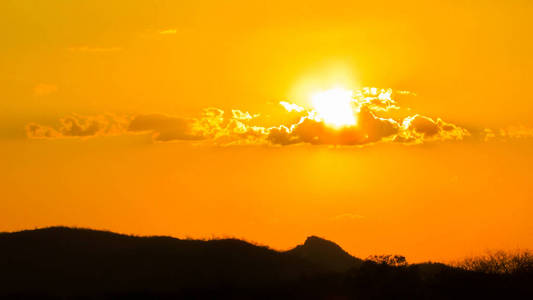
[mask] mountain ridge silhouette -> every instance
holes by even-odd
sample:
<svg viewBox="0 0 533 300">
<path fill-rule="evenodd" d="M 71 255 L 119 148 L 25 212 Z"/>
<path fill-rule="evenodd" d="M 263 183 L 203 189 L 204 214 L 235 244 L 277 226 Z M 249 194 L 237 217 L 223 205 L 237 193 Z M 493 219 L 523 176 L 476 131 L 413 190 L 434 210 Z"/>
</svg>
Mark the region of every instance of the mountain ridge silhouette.
<svg viewBox="0 0 533 300">
<path fill-rule="evenodd" d="M 34 279 L 34 286 L 41 286 L 42 290 L 46 290 L 71 277 L 78 278 L 81 282 L 108 285 L 108 290 L 118 290 L 130 288 L 128 282 L 138 281 L 134 288 L 140 288 L 147 282 L 157 281 L 158 285 L 165 289 L 172 289 L 178 286 L 199 288 L 215 286 L 257 287 L 279 282 L 285 282 L 298 279 L 303 276 L 311 276 L 329 272 L 333 267 L 302 258 L 298 253 L 288 251 L 282 252 L 276 251 L 264 246 L 259 246 L 237 239 L 187 240 L 163 236 L 154 236 L 140 237 L 82 228 L 71 228 L 59 226 L 0 234 L 0 262 L 4 259 L 4 265 L 9 267 L 16 264 L 30 272 L 19 273 L 14 272 L 4 282 L 13 282 L 9 286 L 16 287 L 15 278 L 27 283 Z M 46 278 L 33 278 L 27 274 L 39 274 L 39 272 L 47 274 Z M 76 290 L 85 290 L 83 285 L 70 287 Z M 147 285 L 144 289 L 153 289 Z"/>
<path fill-rule="evenodd" d="M 333 242 L 316 236 L 308 236 L 303 245 L 299 245 L 292 249 L 287 251 L 288 252 L 308 260 L 328 271 L 343 272 L 349 270 L 350 268 L 357 267 L 362 263 L 362 260 L 351 255 L 342 249 L 340 246 Z"/>
<path fill-rule="evenodd" d="M 477 273 L 431 263 L 394 267 L 360 259 L 352 256 L 335 243 L 315 236 L 308 237 L 304 243 L 286 251 L 278 251 L 237 239 L 192 240 L 160 236 L 141 237 L 89 229 L 58 226 L 0 234 L 0 298 L 33 299 L 76 299 L 80 298 L 99 299 L 140 299 L 151 298 L 162 299 L 191 298 L 269 299 L 292 298 L 321 299 L 339 298 L 344 299 L 434 299 L 509 298 L 533 293 L 531 277 L 517 278 Z"/>
</svg>

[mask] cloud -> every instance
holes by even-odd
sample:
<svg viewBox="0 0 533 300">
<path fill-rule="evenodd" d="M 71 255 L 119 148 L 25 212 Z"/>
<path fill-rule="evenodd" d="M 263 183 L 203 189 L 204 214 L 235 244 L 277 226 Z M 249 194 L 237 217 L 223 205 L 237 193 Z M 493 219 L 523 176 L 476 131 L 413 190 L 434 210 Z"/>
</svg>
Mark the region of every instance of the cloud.
<svg viewBox="0 0 533 300">
<path fill-rule="evenodd" d="M 269 132 L 268 140 L 273 144 L 286 145 L 300 143 L 307 143 L 317 145 L 358 145 L 372 143 L 391 136 L 398 133 L 399 124 L 393 120 L 378 118 L 368 108 L 362 108 L 358 117 L 359 123 L 358 125 L 339 128 L 333 128 L 318 120 L 307 117 L 302 118 L 300 122 L 291 127 L 281 126 L 276 128 L 272 128 Z"/>
<path fill-rule="evenodd" d="M 279 104 L 285 108 L 288 112 L 296 111 L 297 112 L 302 112 L 306 109 L 302 107 L 295 104 L 284 101 L 281 101 Z"/>
<path fill-rule="evenodd" d="M 58 89 L 59 88 L 55 85 L 51 84 L 39 83 L 33 89 L 33 94 L 36 96 L 43 96 L 51 94 L 57 91 Z"/>
<path fill-rule="evenodd" d="M 167 35 L 176 34 L 177 32 L 177 30 L 175 29 L 165 29 L 167 30 L 163 30 L 159 31 L 159 34 L 163 35 Z"/>
<path fill-rule="evenodd" d="M 364 88 L 355 92 L 353 98 L 354 114 L 357 124 L 335 127 L 326 123 L 313 108 L 307 108 L 288 102 L 280 102 L 286 116 L 285 121 L 275 126 L 268 127 L 256 125 L 265 123 L 261 114 L 253 114 L 239 110 L 231 110 L 229 114 L 217 108 L 205 108 L 199 117 L 187 118 L 162 114 L 142 114 L 126 117 L 119 117 L 111 115 L 99 116 L 85 116 L 74 115 L 61 119 L 58 127 L 46 126 L 32 123 L 26 127 L 29 138 L 63 138 L 74 137 L 85 138 L 97 136 L 125 134 L 150 134 L 155 142 L 188 141 L 224 146 L 231 145 L 266 145 L 283 146 L 297 144 L 326 145 L 365 145 L 382 142 L 413 144 L 451 140 L 462 140 L 470 134 L 467 130 L 457 125 L 418 114 L 412 115 L 406 114 L 392 98 L 393 91 L 373 88 Z"/>
<path fill-rule="evenodd" d="M 497 129 L 485 128 L 482 135 L 485 141 L 499 141 L 518 140 L 529 139 L 533 138 L 533 129 L 525 126 L 507 126 L 509 127 Z"/>
<path fill-rule="evenodd" d="M 109 114 L 98 116 L 82 116 L 75 114 L 72 115 L 59 120 L 59 126 L 55 128 L 51 126 L 40 125 L 35 123 L 31 123 L 26 126 L 26 132 L 28 137 L 37 139 L 68 138 L 85 138 L 97 136 L 119 135 L 125 133 L 125 129 L 130 120 L 126 117 L 121 117 Z"/>
<path fill-rule="evenodd" d="M 190 119 L 174 117 L 158 114 L 150 114 L 148 115 L 139 115 L 133 118 L 128 127 L 128 131 L 135 132 L 149 132 L 152 134 L 155 141 L 191 140 L 201 140 L 205 138 L 203 132 L 198 129 L 197 119 Z"/>
<path fill-rule="evenodd" d="M 234 119 L 241 120 L 250 120 L 252 119 L 261 116 L 258 114 L 252 115 L 248 112 L 243 112 L 240 110 L 232 110 L 232 115 Z"/>
<path fill-rule="evenodd" d="M 431 118 L 419 115 L 413 115 L 415 116 L 405 118 L 402 123 L 402 129 L 398 135 L 396 140 L 406 143 L 422 143 L 425 141 L 433 141 L 438 140 L 442 141 L 447 140 L 463 140 L 465 137 L 470 136 L 470 132 L 465 129 L 450 123 L 446 123 L 439 118 L 436 120 L 431 119 Z"/>
<path fill-rule="evenodd" d="M 45 126 L 40 125 L 35 123 L 31 123 L 26 126 L 26 133 L 28 137 L 33 139 L 56 138 L 61 136 L 58 131 L 57 131 L 51 127 Z"/>
</svg>

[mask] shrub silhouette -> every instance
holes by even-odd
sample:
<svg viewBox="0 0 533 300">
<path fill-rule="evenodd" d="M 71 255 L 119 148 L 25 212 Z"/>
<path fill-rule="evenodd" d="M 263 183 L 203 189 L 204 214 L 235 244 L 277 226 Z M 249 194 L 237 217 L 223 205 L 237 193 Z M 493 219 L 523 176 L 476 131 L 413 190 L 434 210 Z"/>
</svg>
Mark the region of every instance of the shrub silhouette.
<svg viewBox="0 0 533 300">
<path fill-rule="evenodd" d="M 384 264 L 386 265 L 399 267 L 400 266 L 406 266 L 408 265 L 407 261 L 405 257 L 400 255 L 372 255 L 367 258 L 367 260 L 372 261 L 379 264 Z"/>
<path fill-rule="evenodd" d="M 467 270 L 491 274 L 502 274 L 533 273 L 533 252 L 530 250 L 501 251 L 489 251 L 484 255 L 466 258 L 455 265 Z"/>
</svg>

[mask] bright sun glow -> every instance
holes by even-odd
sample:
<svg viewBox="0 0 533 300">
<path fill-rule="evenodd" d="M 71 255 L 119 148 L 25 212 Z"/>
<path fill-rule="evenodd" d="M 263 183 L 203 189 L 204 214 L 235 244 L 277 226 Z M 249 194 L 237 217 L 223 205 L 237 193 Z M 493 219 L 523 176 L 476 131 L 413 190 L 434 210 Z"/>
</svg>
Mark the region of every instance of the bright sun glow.
<svg viewBox="0 0 533 300">
<path fill-rule="evenodd" d="M 340 88 L 337 88 L 328 90 L 313 94 L 311 97 L 311 102 L 318 118 L 322 120 L 327 124 L 334 127 L 338 127 L 355 125 L 357 121 L 354 113 L 352 91 L 347 90 Z"/>
</svg>

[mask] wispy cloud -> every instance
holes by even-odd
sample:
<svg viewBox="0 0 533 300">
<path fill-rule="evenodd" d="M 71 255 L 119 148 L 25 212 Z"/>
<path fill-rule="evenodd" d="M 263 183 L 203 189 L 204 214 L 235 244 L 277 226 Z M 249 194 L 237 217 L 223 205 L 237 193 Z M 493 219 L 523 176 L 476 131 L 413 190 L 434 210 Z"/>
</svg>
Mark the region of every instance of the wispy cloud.
<svg viewBox="0 0 533 300">
<path fill-rule="evenodd" d="M 172 35 L 177 33 L 177 30 L 175 29 L 167 29 L 159 31 L 159 34 L 164 35 Z"/>
<path fill-rule="evenodd" d="M 529 139 L 533 138 L 533 129 L 525 126 L 507 126 L 509 127 L 497 129 L 485 128 L 483 132 L 483 137 L 485 141 L 501 141 L 514 140 Z"/>
<path fill-rule="evenodd" d="M 131 119 L 127 117 L 122 117 L 112 114 L 108 114 L 97 116 L 84 116 L 73 114 L 73 115 L 66 117 L 60 119 L 58 127 L 39 125 L 41 124 L 31 123 L 26 126 L 26 132 L 28 137 L 37 139 L 76 138 L 86 138 L 98 136 L 120 135 L 125 133 L 127 130 L 127 126 L 131 123 Z"/>
</svg>

